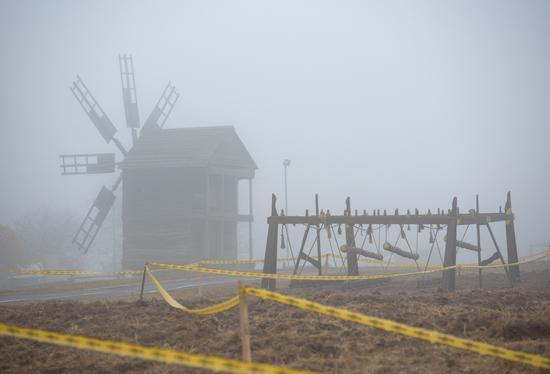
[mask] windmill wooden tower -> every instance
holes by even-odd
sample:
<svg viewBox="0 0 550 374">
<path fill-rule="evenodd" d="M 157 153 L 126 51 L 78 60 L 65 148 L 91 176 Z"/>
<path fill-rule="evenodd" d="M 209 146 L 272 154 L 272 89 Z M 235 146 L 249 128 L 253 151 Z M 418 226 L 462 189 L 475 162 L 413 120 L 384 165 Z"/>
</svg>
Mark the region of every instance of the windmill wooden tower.
<svg viewBox="0 0 550 374">
<path fill-rule="evenodd" d="M 123 161 L 115 162 L 115 153 L 79 154 L 61 154 L 62 175 L 113 173 L 120 169 L 120 174 L 111 188 L 103 186 L 72 240 L 85 253 L 89 250 L 114 203 L 116 190 L 122 183 L 123 195 L 122 211 L 123 231 L 123 268 L 142 268 L 144 261 L 178 262 L 188 262 L 203 258 L 237 258 L 237 238 L 238 222 L 248 222 L 249 254 L 252 249 L 252 181 L 257 167 L 232 126 L 164 129 L 164 125 L 180 95 L 169 82 L 140 132 L 140 122 L 132 57 L 124 54 L 119 59 L 123 97 L 127 126 L 132 132 L 132 146 L 128 151 L 116 137 L 117 130 L 79 76 L 70 90 L 107 143 L 113 142 L 123 156 Z M 249 208 L 247 214 L 238 214 L 239 180 L 248 180 Z"/>
</svg>

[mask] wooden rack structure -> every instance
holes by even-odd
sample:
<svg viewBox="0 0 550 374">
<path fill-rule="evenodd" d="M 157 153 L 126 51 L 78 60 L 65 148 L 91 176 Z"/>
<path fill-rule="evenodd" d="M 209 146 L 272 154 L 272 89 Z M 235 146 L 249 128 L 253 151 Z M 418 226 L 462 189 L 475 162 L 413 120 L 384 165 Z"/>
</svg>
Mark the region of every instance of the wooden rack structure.
<svg viewBox="0 0 550 374">
<path fill-rule="evenodd" d="M 453 198 L 451 208 L 446 212 L 440 210 L 435 215 L 429 211 L 425 214 L 420 214 L 417 208 L 413 213 L 400 214 L 396 208 L 394 215 L 387 214 L 385 209 L 381 215 L 379 210 L 375 210 L 369 215 L 364 209 L 363 214 L 358 214 L 357 209 L 353 215 L 349 196 L 345 202 L 344 215 L 331 215 L 329 211 L 320 211 L 317 194 L 315 198 L 315 215 L 309 215 L 307 210 L 305 216 L 285 216 L 283 210 L 279 215 L 276 205 L 277 197 L 272 194 L 271 215 L 267 218 L 268 228 L 263 273 L 277 274 L 277 266 L 279 225 L 304 225 L 305 229 L 301 247 L 295 263 L 294 274 L 298 272 L 298 262 L 303 261 L 308 262 L 318 269 L 318 275 L 322 274 L 322 262 L 320 236 L 323 227 L 334 225 L 345 225 L 346 248 L 357 248 L 354 231 L 356 226 L 371 225 L 399 225 L 403 234 L 403 225 L 419 225 L 419 229 L 427 225 L 436 225 L 440 227 L 446 227 L 446 236 L 443 267 L 451 267 L 456 265 L 457 247 L 472 250 L 478 252 L 478 265 L 485 266 L 498 259 L 504 264 L 515 264 L 508 266 L 504 266 L 505 273 L 512 284 L 518 281 L 520 276 L 514 222 L 514 215 L 512 211 L 511 195 L 509 191 L 505 203 L 504 213 L 501 208 L 497 213 L 481 213 L 479 209 L 479 199 L 476 195 L 476 208 L 470 210 L 466 213 L 460 213 L 457 203 L 457 197 Z M 505 222 L 507 254 L 507 261 L 503 256 L 491 227 L 492 223 Z M 477 241 L 476 245 L 457 240 L 457 226 L 475 225 L 477 232 Z M 481 260 L 481 227 L 486 227 L 492 242 L 496 251 L 487 259 Z M 348 275 L 359 275 L 358 260 L 361 251 L 357 249 L 346 253 Z M 443 270 L 441 288 L 450 291 L 455 291 L 456 269 Z M 304 245 L 311 227 L 315 229 L 317 249 L 316 257 L 304 253 Z M 262 287 L 272 290 L 276 290 L 276 279 L 262 279 Z M 479 274 L 480 288 L 482 283 L 480 267 Z"/>
</svg>

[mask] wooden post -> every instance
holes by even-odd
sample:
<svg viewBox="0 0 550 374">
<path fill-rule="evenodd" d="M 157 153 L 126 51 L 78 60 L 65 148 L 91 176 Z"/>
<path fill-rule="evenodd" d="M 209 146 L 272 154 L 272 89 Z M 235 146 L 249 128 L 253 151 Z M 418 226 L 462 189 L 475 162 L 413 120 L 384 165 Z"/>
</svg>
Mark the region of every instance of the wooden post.
<svg viewBox="0 0 550 374">
<path fill-rule="evenodd" d="M 505 205 L 505 213 L 511 216 L 505 221 L 507 248 L 508 264 L 514 263 L 518 262 L 517 246 L 516 241 L 514 223 L 511 201 L 511 194 L 509 191 L 507 194 L 507 199 Z M 519 281 L 520 276 L 519 265 L 516 264 L 509 267 L 510 275 L 514 282 Z"/>
<path fill-rule="evenodd" d="M 278 230 L 278 224 L 273 222 L 269 222 L 268 218 L 268 231 L 264 261 L 263 273 L 273 274 L 277 274 L 277 252 Z M 276 288 L 276 279 L 267 279 L 263 278 L 262 281 L 262 287 L 274 291 Z M 275 217 L 278 216 L 276 206 L 276 196 L 272 193 L 272 202 L 271 217 Z"/>
<path fill-rule="evenodd" d="M 140 302 L 143 301 L 144 286 L 146 278 L 146 275 L 147 265 L 144 265 L 143 275 L 142 280 L 140 292 L 140 298 L 139 300 Z"/>
<path fill-rule="evenodd" d="M 481 266 L 481 246 L 480 229 L 480 225 L 476 223 L 477 239 L 477 246 L 479 250 L 477 253 L 478 259 L 478 266 Z M 479 282 L 479 288 L 482 289 L 482 271 L 481 267 L 478 268 Z M 476 195 L 476 214 L 479 214 L 479 197 L 480 196 Z"/>
<path fill-rule="evenodd" d="M 452 207 L 447 227 L 447 237 L 444 258 L 444 267 L 451 267 L 456 265 L 456 244 L 457 222 L 457 198 L 454 196 L 452 203 Z M 456 272 L 456 268 L 444 270 L 442 280 L 442 288 L 451 292 L 455 290 Z"/>
<path fill-rule="evenodd" d="M 220 203 L 219 212 L 221 218 L 220 221 L 220 225 L 218 234 L 220 239 L 219 242 L 219 258 L 226 258 L 225 247 L 225 223 L 226 225 L 225 216 L 225 175 L 221 174 L 220 177 L 220 185 L 219 192 L 220 194 L 219 199 Z"/>
<path fill-rule="evenodd" d="M 240 331 L 242 346 L 242 354 L 244 362 L 251 362 L 251 353 L 250 334 L 249 329 L 248 310 L 248 306 L 247 302 L 246 297 L 245 287 L 242 281 L 239 281 L 239 291 L 240 301 L 239 305 L 240 319 Z"/>
<path fill-rule="evenodd" d="M 358 265 L 357 254 L 347 253 L 347 259 L 348 275 L 352 276 L 355 275 L 359 275 L 358 269 Z M 353 224 L 346 224 L 345 230 L 346 244 L 348 248 L 356 248 L 354 233 Z M 346 215 L 351 216 L 351 212 L 350 199 L 351 198 L 347 197 L 346 202 Z"/>
<path fill-rule="evenodd" d="M 253 193 L 252 178 L 249 178 L 249 211 L 248 232 L 248 237 L 249 255 L 249 259 L 252 260 L 253 258 L 253 239 L 252 234 L 253 212 Z"/>
<path fill-rule="evenodd" d="M 198 255 L 199 260 L 200 259 L 205 257 L 201 256 L 209 256 L 205 258 L 210 258 L 212 254 L 210 249 L 209 226 L 209 218 L 210 196 L 210 176 L 206 168 L 205 185 L 205 190 L 204 213 L 204 248 L 203 253 Z"/>
<path fill-rule="evenodd" d="M 319 223 L 317 223 L 316 228 L 316 238 L 317 250 L 318 264 L 319 262 L 318 273 L 320 275 L 322 275 L 322 261 L 321 254 L 320 233 L 320 227 Z M 316 215 L 318 218 L 319 214 L 319 207 L 318 196 L 316 193 L 315 197 L 315 201 Z"/>
</svg>

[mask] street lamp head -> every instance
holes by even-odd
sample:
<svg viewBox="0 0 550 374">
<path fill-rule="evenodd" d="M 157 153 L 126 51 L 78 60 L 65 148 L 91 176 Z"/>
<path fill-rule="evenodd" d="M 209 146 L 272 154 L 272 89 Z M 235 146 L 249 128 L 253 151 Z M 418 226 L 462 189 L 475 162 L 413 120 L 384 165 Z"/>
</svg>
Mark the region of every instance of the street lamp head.
<svg viewBox="0 0 550 374">
<path fill-rule="evenodd" d="M 287 167 L 291 164 L 291 160 L 287 159 L 286 158 L 283 162 L 283 166 Z"/>
</svg>

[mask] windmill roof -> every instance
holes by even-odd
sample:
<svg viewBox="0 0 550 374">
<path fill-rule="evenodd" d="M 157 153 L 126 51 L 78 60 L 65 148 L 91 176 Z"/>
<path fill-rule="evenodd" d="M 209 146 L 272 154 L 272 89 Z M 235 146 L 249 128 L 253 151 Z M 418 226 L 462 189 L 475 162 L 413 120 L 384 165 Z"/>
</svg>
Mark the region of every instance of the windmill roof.
<svg viewBox="0 0 550 374">
<path fill-rule="evenodd" d="M 257 166 L 237 134 L 233 126 L 218 126 L 214 127 L 198 127 L 163 129 L 143 129 L 141 135 L 124 160 L 119 166 L 123 169 L 164 168 L 199 167 L 210 167 L 242 168 L 256 170 Z"/>
</svg>

